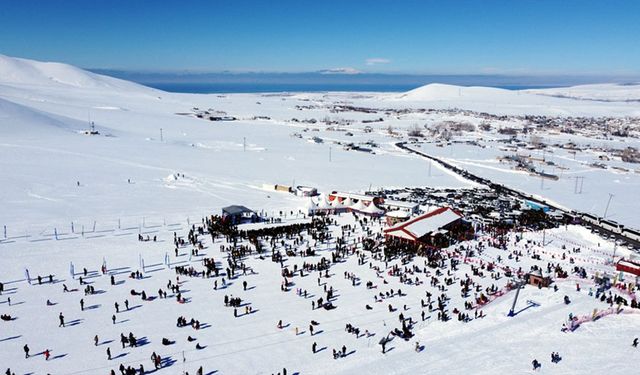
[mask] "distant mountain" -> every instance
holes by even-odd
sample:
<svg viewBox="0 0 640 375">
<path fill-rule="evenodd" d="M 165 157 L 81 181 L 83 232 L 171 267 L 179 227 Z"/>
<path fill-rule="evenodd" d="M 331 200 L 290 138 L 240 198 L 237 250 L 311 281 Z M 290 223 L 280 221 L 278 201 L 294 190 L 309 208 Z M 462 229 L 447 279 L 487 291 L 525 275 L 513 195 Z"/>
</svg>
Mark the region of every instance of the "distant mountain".
<svg viewBox="0 0 640 375">
<path fill-rule="evenodd" d="M 600 84 L 540 89 L 516 90 L 509 90 L 491 87 L 485 87 L 475 86 L 469 87 L 434 83 L 422 86 L 412 90 L 391 97 L 391 99 L 406 101 L 425 101 L 478 102 L 537 104 L 558 104 L 569 101 L 628 102 L 640 102 L 640 84 Z"/>
</svg>

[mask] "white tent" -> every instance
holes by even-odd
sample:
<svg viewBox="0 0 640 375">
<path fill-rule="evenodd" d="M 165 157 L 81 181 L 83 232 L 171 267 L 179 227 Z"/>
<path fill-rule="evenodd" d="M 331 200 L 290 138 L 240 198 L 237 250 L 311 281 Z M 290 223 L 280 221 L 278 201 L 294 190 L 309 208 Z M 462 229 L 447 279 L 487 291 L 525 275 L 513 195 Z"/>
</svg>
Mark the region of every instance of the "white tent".
<svg viewBox="0 0 640 375">
<path fill-rule="evenodd" d="M 327 210 L 332 209 L 331 205 L 329 203 L 326 199 L 326 197 L 325 195 L 321 195 L 318 199 L 317 207 L 315 207 L 319 210 Z"/>
<path fill-rule="evenodd" d="M 344 209 L 345 207 L 345 205 L 341 202 L 340 202 L 338 198 L 334 198 L 334 200 L 330 203 L 333 208 L 338 209 Z"/>
<path fill-rule="evenodd" d="M 366 213 L 373 216 L 380 216 L 384 214 L 384 210 L 381 209 L 376 206 L 372 203 L 361 210 L 361 212 Z"/>
<path fill-rule="evenodd" d="M 308 213 L 312 213 L 316 211 L 317 209 L 317 205 L 310 196 L 306 201 L 304 207 Z"/>
<path fill-rule="evenodd" d="M 351 208 L 351 209 L 356 211 L 360 211 L 364 210 L 365 207 L 362 201 L 363 200 L 357 200 L 359 201 L 349 207 Z"/>
</svg>

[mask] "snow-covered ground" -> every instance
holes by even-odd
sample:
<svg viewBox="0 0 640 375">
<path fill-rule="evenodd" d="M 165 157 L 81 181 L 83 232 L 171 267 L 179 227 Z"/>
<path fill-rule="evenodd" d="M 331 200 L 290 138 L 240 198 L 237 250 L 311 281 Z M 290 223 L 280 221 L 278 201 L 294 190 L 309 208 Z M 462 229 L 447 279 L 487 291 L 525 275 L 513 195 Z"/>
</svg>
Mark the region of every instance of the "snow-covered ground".
<svg viewBox="0 0 640 375">
<path fill-rule="evenodd" d="M 615 101 L 619 101 L 636 102 L 640 101 L 640 82 L 625 84 L 600 84 L 584 85 L 573 87 L 536 90 L 526 90 L 527 92 L 542 95 L 588 100 L 608 102 Z"/>
<path fill-rule="evenodd" d="M 330 110 L 337 105 L 371 108 L 467 108 L 496 113 L 630 116 L 640 114 L 637 104 L 625 102 L 599 102 L 543 96 L 531 93 L 478 87 L 465 88 L 447 85 L 430 85 L 402 94 L 365 94 L 349 93 L 204 95 L 167 93 L 60 64 L 37 62 L 0 56 L 0 181 L 2 185 L 0 223 L 15 233 L 35 232 L 76 223 L 112 223 L 123 217 L 181 218 L 189 214 L 201 215 L 229 204 L 238 203 L 265 210 L 302 206 L 301 202 L 293 197 L 259 190 L 263 184 L 300 184 L 314 186 L 322 191 L 343 190 L 363 191 L 370 188 L 416 186 L 463 187 L 469 184 L 442 170 L 428 175 L 425 161 L 401 152 L 392 145 L 399 138 L 390 136 L 387 129 L 390 125 L 401 132 L 420 123 L 435 126 L 443 121 L 463 121 L 478 125 L 483 121 L 466 115 L 434 114 L 379 115 L 354 111 L 335 113 Z M 550 182 L 545 190 L 522 186 L 571 208 L 583 209 L 601 215 L 609 192 L 617 195 L 612 205 L 627 205 L 637 179 L 633 171 L 623 176 L 614 171 L 597 171 L 582 166 L 578 171 L 568 171 L 555 189 Z M 194 109 L 221 111 L 240 120 L 231 122 L 212 122 L 194 117 Z M 574 199 L 571 176 L 587 175 L 584 192 L 593 195 L 586 199 Z M 375 141 L 374 154 L 344 150 L 339 143 Z M 637 227 L 637 219 L 612 206 L 617 218 Z M 493 159 L 495 151 L 475 149 L 473 159 Z M 83 135 L 93 121 L 100 136 Z M 450 159 L 466 158 L 466 154 L 447 149 Z M 319 144 L 306 142 L 315 135 L 325 141 Z M 636 86 L 623 86 L 631 99 Z M 335 121 L 338 125 L 323 125 L 322 120 Z M 508 173 L 503 181 L 514 182 Z M 384 116 L 383 122 L 366 122 L 380 118 Z M 549 142 L 562 137 L 548 136 Z M 315 125 L 302 121 L 316 119 Z M 364 132 L 368 125 L 374 131 Z"/>
<path fill-rule="evenodd" d="M 225 265 L 224 240 L 204 238 L 205 251 L 198 257 L 189 257 L 190 247 L 181 248 L 179 257 L 173 255 L 173 231 L 185 237 L 188 226 L 230 204 L 241 204 L 273 216 L 305 206 L 302 199 L 286 193 L 263 190 L 263 184 L 308 185 L 323 191 L 340 190 L 358 192 L 385 187 L 425 186 L 460 188 L 472 184 L 394 146 L 415 125 L 431 127 L 452 119 L 479 125 L 485 120 L 474 114 L 401 112 L 407 109 L 464 109 L 499 114 L 627 117 L 640 115 L 635 85 L 607 96 L 607 86 L 569 89 L 565 92 L 589 92 L 582 96 L 540 91 L 519 92 L 495 89 L 429 85 L 404 94 L 374 93 L 326 93 L 203 95 L 167 93 L 60 64 L 43 63 L 0 56 L 0 222 L 7 230 L 0 234 L 0 279 L 6 286 L 0 300 L 0 311 L 18 319 L 0 323 L 0 370 L 9 367 L 17 373 L 102 374 L 122 363 L 152 369 L 149 357 L 153 351 L 171 360 L 162 374 L 194 373 L 201 364 L 209 374 L 282 373 L 283 366 L 291 373 L 528 373 L 533 357 L 543 362 L 542 373 L 579 374 L 609 371 L 633 373 L 637 352 L 629 345 L 640 324 L 640 317 L 627 308 L 567 333 L 559 332 L 569 313 L 583 317 L 610 306 L 587 295 L 591 281 L 581 279 L 582 291 L 576 293 L 575 278 L 558 282 L 559 291 L 526 287 L 520 294 L 521 313 L 509 319 L 513 291 L 481 308 L 486 317 L 466 322 L 438 322 L 435 311 L 415 326 L 416 337 L 409 342 L 394 338 L 383 355 L 377 342 L 398 324 L 398 312 L 420 321 L 421 301 L 430 290 L 435 300 L 440 293 L 424 273 L 414 274 L 423 284 L 415 287 L 368 266 L 384 267 L 384 263 L 368 258 L 361 266 L 354 255 L 332 267 L 326 283 L 337 291 L 336 310 L 311 310 L 311 300 L 324 294 L 315 274 L 294 278 L 292 291 L 280 292 L 280 264 L 251 255 L 244 262 L 257 273 L 233 279 L 226 289 L 213 290 L 214 279 L 180 277 L 182 291 L 190 303 L 179 304 L 172 298 L 143 301 L 129 293 L 133 289 L 155 296 L 176 274 L 163 264 L 167 252 L 172 264 L 201 267 L 203 253 Z M 559 181 L 543 183 L 498 164 L 499 148 L 456 145 L 441 147 L 426 142 L 421 148 L 481 174 L 567 206 L 600 214 L 609 192 L 615 193 L 608 216 L 638 228 L 637 174 L 587 168 L 595 156 L 554 153 L 553 160 L 569 169 Z M 511 242 L 508 251 L 491 248 L 461 265 L 446 293 L 451 299 L 448 310 L 464 309 L 458 283 L 465 274 L 473 275 L 472 266 L 502 258 L 501 264 L 527 271 L 531 265 L 558 261 L 567 270 L 573 266 L 559 254 L 577 245 L 583 250 L 573 259 L 590 273 L 610 271 L 613 246 L 581 228 L 571 227 L 548 231 L 544 249 Z M 241 296 L 255 312 L 234 319 L 232 309 L 223 305 L 223 295 Z M 285 259 L 286 266 L 328 258 L 336 242 L 318 245 L 317 257 Z M 76 277 L 85 266 L 91 275 L 87 278 L 100 293 L 85 297 Z M 131 332 L 148 343 L 138 348 L 121 348 L 118 334 Z M 207 327 L 198 331 L 174 326 L 177 316 L 197 319 Z M 492 277 L 472 277 L 481 286 L 503 288 L 509 279 Z M 213 114 L 235 116 L 238 121 L 210 121 L 194 116 L 208 109 Z M 374 294 L 400 288 L 407 295 L 374 302 Z M 34 355 L 50 348 L 53 359 L 47 362 L 39 355 L 25 360 L 22 348 L 26 343 Z M 343 330 L 348 322 L 374 335 L 357 338 Z M 574 194 L 572 175 L 587 175 L 582 194 Z M 120 284 L 113 287 L 99 269 L 104 261 Z M 129 279 L 127 274 L 140 268 L 140 257 L 145 261 L 145 279 Z M 45 277 L 44 285 L 28 285 L 24 271 Z M 486 138 L 486 144 L 501 137 L 477 131 L 460 139 Z M 128 298 L 131 310 L 117 314 L 116 325 L 110 321 L 117 301 L 122 309 Z M 344 344 L 350 356 L 334 360 L 330 353 Z M 550 351 L 560 351 L 564 359 L 558 364 L 548 362 Z M 137 242 L 137 233 L 158 237 L 158 242 Z M 347 142 L 370 148 L 373 152 L 346 150 Z M 320 333 L 309 336 L 309 321 L 318 320 Z M 362 282 L 355 286 L 342 275 L 354 272 Z M 338 223 L 356 225 L 350 214 L 341 216 Z M 69 326 L 58 329 L 58 313 L 63 313 Z M 509 252 L 523 250 L 519 261 L 506 258 Z M 314 298 L 295 296 L 296 287 L 308 291 Z M 526 238 L 540 242 L 542 233 L 527 233 Z M 100 135 L 86 135 L 92 121 Z M 566 140 L 566 135 L 548 135 L 546 140 Z M 163 336 L 177 342 L 169 347 L 161 344 Z M 63 283 L 80 291 L 63 294 Z M 76 281 L 68 274 L 71 261 L 75 265 Z M 409 266 L 424 267 L 422 258 L 416 258 Z M 421 353 L 414 351 L 415 340 L 426 347 Z M 359 230 L 349 236 L 351 242 L 364 234 Z M 510 121 L 496 120 L 497 126 L 511 126 Z M 366 290 L 365 282 L 372 281 L 378 288 Z M 318 344 L 319 354 L 310 352 L 314 340 Z M 565 294 L 573 301 L 569 306 L 561 301 Z M 55 284 L 45 282 L 49 274 L 55 275 Z M 99 335 L 101 345 L 93 346 L 93 336 Z M 106 360 L 107 346 L 116 359 Z M 80 298 L 84 298 L 86 311 L 80 311 Z M 275 328 L 281 318 L 286 328 Z M 390 313 L 388 303 L 400 310 Z M 534 250 L 542 259 L 530 258 Z M 198 341 L 187 343 L 188 334 Z M 196 342 L 206 347 L 196 350 Z"/>
<path fill-rule="evenodd" d="M 158 237 L 158 242 L 138 242 L 133 231 L 69 237 L 58 241 L 20 242 L 2 245 L 3 256 L 0 262 L 6 287 L 0 310 L 18 319 L 2 323 L 0 362 L 18 373 L 102 374 L 122 363 L 151 370 L 150 353 L 155 352 L 169 361 L 162 373 L 194 372 L 201 365 L 207 374 L 276 373 L 284 367 L 291 373 L 413 373 L 420 372 L 527 373 L 533 357 L 542 362 L 544 374 L 587 374 L 597 370 L 635 371 L 635 350 L 630 345 L 640 321 L 638 311 L 624 308 L 622 314 L 613 314 L 585 324 L 570 334 L 559 331 L 570 313 L 580 317 L 610 308 L 587 294 L 593 282 L 572 277 L 557 282 L 559 290 L 526 287 L 520 294 L 516 317 L 507 317 L 514 295 L 513 291 L 480 308 L 485 317 L 461 324 L 452 313 L 454 308 L 474 314 L 464 308 L 457 281 L 445 289 L 452 321 L 438 322 L 435 312 L 419 306 L 428 290 L 435 300 L 442 292 L 429 284 L 435 269 L 410 275 L 422 284 L 408 285 L 389 275 L 382 262 L 367 257 L 361 266 L 354 255 L 333 266 L 318 286 L 318 272 L 294 277 L 290 292 L 280 292 L 280 264 L 251 254 L 244 262 L 253 272 L 229 281 L 224 289 L 220 278 L 180 276 L 181 290 L 189 303 L 178 304 L 173 297 L 144 301 L 128 292 L 135 290 L 155 297 L 158 289 L 167 290 L 167 281 L 176 279 L 175 272 L 162 264 L 168 251 L 170 264 L 203 269 L 200 259 L 214 257 L 224 268 L 227 254 L 218 250 L 225 242 L 204 237 L 205 248 L 196 258 L 189 255 L 190 247 L 181 248 L 177 258 L 171 250 L 174 230 L 184 236 L 188 227 L 185 222 L 143 229 L 143 233 Z M 609 263 L 614 246 L 575 226 L 546 232 L 546 247 L 537 246 L 542 240 L 541 233 L 525 233 L 525 240 L 509 245 L 510 251 L 523 251 L 521 259 L 506 259 L 509 252 L 490 247 L 460 265 L 455 280 L 469 274 L 480 286 L 503 288 L 509 280 L 503 276 L 496 280 L 485 270 L 484 277 L 474 276 L 470 267 L 502 257 L 501 267 L 526 268 L 535 263 L 544 267 L 550 261 L 567 267 L 584 266 L 589 274 L 613 270 Z M 394 328 L 399 328 L 398 313 L 416 320 L 415 337 L 408 342 L 395 337 L 383 355 L 377 342 Z M 314 263 L 329 255 L 336 243 L 319 244 L 316 257 L 288 257 L 283 264 L 291 270 L 294 264 Z M 312 309 L 311 302 L 324 294 L 324 283 L 335 289 L 334 310 Z M 223 295 L 238 296 L 254 310 L 246 316 L 243 308 L 238 309 L 241 317 L 234 318 L 232 308 L 223 305 Z M 131 332 L 145 343 L 138 348 L 120 347 L 119 335 Z M 85 280 L 99 293 L 85 296 L 78 281 L 84 267 L 90 272 Z M 175 327 L 178 316 L 197 319 L 203 327 L 197 331 L 189 327 Z M 48 362 L 40 355 L 25 359 L 21 347 L 28 343 L 32 355 L 50 349 L 52 357 Z M 357 338 L 343 329 L 348 322 L 372 336 Z M 404 293 L 375 303 L 374 295 L 394 289 Z M 129 273 L 140 269 L 140 256 L 144 261 L 146 271 L 142 280 L 128 278 Z M 33 279 L 42 274 L 43 284 L 28 285 L 23 277 L 26 268 Z M 568 249 L 580 247 L 582 252 L 562 261 L 563 245 Z M 331 351 L 346 346 L 349 356 L 334 360 Z M 564 359 L 557 365 L 548 361 L 550 351 L 559 351 Z M 110 285 L 109 275 L 99 275 L 103 260 L 118 285 Z M 350 214 L 337 218 L 340 225 L 351 224 L 359 228 Z M 423 260 L 418 258 L 410 264 L 390 263 L 423 270 Z M 352 245 L 361 234 L 359 229 L 345 236 Z M 346 271 L 360 278 L 356 286 L 343 276 Z M 58 327 L 58 313 L 63 312 L 68 327 Z M 311 337 L 308 327 L 311 319 L 320 323 Z M 426 347 L 421 353 L 414 352 L 416 340 Z M 308 291 L 308 298 L 296 295 L 297 288 Z M 162 346 L 162 337 L 176 342 L 171 346 Z M 75 280 L 70 278 L 69 263 L 75 266 Z M 569 306 L 562 303 L 565 294 L 573 301 Z M 317 342 L 319 353 L 312 354 L 312 342 Z M 105 351 L 109 347 L 114 358 L 109 362 Z M 47 275 L 54 274 L 55 284 L 48 284 Z M 63 285 L 79 290 L 63 293 Z M 539 262 L 530 257 L 531 253 L 541 255 Z M 100 345 L 92 344 L 95 334 L 99 337 Z M 582 290 L 576 293 L 575 282 L 581 283 Z M 80 310 L 80 299 L 84 299 L 85 311 Z M 115 303 L 119 303 L 121 313 L 115 313 Z M 334 235 L 341 235 L 340 229 L 333 227 Z M 379 274 L 370 265 L 384 269 Z M 206 348 L 196 351 L 196 342 Z M 369 280 L 376 288 L 366 289 Z M 390 313 L 388 304 L 399 310 Z M 275 327 L 281 319 L 284 329 Z M 419 313 L 427 311 L 424 322 Z M 127 299 L 131 310 L 123 308 Z M 198 339 L 188 343 L 187 336 Z M 214 279 L 220 288 L 214 291 Z M 10 296 L 11 305 L 3 301 Z M 116 325 L 110 321 L 116 314 Z"/>
<path fill-rule="evenodd" d="M 558 176 L 559 180 L 542 179 L 527 172 L 514 169 L 512 164 L 501 162 L 497 158 L 515 154 L 499 150 L 501 145 L 494 142 L 485 142 L 486 148 L 480 150 L 478 146 L 466 144 L 454 144 L 438 148 L 433 142 L 420 145 L 419 149 L 431 155 L 439 157 L 481 176 L 542 198 L 566 208 L 592 213 L 602 217 L 607 210 L 607 218 L 640 229 L 640 218 L 635 212 L 636 203 L 632 196 L 640 187 L 640 173 L 635 172 L 633 164 L 620 162 L 616 164 L 629 169 L 627 172 L 611 169 L 602 169 L 589 165 L 597 160 L 597 154 L 585 153 L 575 156 L 562 149 L 555 149 L 554 153 L 547 152 L 544 156 L 542 150 L 534 150 L 519 153 L 533 156 L 541 160 L 553 161 L 556 165 L 552 166 L 538 164 L 539 170 Z M 615 194 L 609 203 L 609 193 Z"/>
</svg>

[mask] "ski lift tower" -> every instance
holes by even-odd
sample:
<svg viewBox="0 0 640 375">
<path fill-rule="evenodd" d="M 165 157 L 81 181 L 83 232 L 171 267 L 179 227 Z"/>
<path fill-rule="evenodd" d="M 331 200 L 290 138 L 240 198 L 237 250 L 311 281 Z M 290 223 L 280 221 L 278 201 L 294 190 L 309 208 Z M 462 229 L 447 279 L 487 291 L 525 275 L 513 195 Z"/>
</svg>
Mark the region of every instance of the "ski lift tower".
<svg viewBox="0 0 640 375">
<path fill-rule="evenodd" d="M 514 300 L 511 308 L 508 314 L 509 318 L 515 316 L 515 306 L 516 306 L 520 291 L 526 283 L 527 282 L 521 281 L 517 281 L 516 284 L 516 292 Z"/>
</svg>

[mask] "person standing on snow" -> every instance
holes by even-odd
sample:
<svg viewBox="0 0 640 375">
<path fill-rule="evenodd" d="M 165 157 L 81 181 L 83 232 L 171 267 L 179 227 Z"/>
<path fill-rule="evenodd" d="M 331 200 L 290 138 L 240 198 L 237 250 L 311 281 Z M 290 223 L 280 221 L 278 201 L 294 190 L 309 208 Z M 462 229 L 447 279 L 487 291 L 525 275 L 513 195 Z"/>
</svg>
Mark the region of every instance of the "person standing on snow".
<svg viewBox="0 0 640 375">
<path fill-rule="evenodd" d="M 541 368 L 541 364 L 536 360 L 538 359 L 534 359 L 532 362 L 533 368 L 534 371 L 540 368 Z"/>
</svg>

